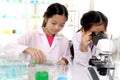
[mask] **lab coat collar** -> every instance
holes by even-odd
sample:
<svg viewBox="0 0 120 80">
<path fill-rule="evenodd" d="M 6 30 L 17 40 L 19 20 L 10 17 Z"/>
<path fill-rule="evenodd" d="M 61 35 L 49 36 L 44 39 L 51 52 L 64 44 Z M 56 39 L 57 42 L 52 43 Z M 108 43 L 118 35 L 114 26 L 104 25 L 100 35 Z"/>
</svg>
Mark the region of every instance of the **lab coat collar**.
<svg viewBox="0 0 120 80">
<path fill-rule="evenodd" d="M 60 39 L 62 39 L 63 35 L 61 33 L 57 33 L 55 36 L 55 38 L 59 40 Z M 41 28 L 36 31 L 41 35 L 45 35 L 44 30 L 43 32 L 42 26 Z"/>
<path fill-rule="evenodd" d="M 59 41 L 60 40 L 64 37 L 63 36 L 61 33 L 57 33 L 54 38 L 54 40 L 51 47 L 50 47 L 49 43 L 47 42 L 46 45 L 47 43 L 50 48 L 50 50 L 51 52 L 53 48 L 55 48 Z M 39 28 L 37 32 L 41 35 L 45 37 L 46 37 L 46 36 L 42 28 L 40 28 L 40 30 Z M 47 38 L 45 39 L 47 40 Z"/>
</svg>

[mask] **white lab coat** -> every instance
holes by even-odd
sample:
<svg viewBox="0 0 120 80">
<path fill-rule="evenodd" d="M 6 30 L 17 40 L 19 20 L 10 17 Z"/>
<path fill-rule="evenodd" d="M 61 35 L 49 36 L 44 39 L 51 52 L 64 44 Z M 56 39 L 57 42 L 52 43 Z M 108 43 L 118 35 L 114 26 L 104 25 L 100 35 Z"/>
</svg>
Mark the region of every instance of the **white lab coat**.
<svg viewBox="0 0 120 80">
<path fill-rule="evenodd" d="M 88 47 L 88 52 L 81 52 L 80 49 L 80 45 L 82 33 L 82 31 L 78 31 L 80 32 L 75 33 L 72 40 L 74 49 L 74 57 L 73 64 L 77 64 L 82 66 L 87 67 L 89 66 L 89 61 L 91 57 L 92 59 L 92 56 L 95 56 L 95 48 L 93 47 L 92 52 L 90 47 Z"/>
<path fill-rule="evenodd" d="M 46 37 L 45 33 L 44 33 L 42 28 L 38 29 L 40 30 L 29 32 L 27 33 L 16 40 L 12 42 L 7 44 L 4 49 L 4 53 L 8 55 L 21 56 L 19 55 L 24 53 L 22 53 L 26 48 L 30 47 L 39 49 L 43 51 L 47 58 L 47 60 L 51 60 L 55 62 L 56 62 L 62 58 L 63 57 L 65 57 L 70 63 L 71 61 L 70 57 L 71 58 L 70 52 L 69 43 L 68 39 L 61 34 L 59 33 L 55 35 L 54 40 L 51 46 L 51 48 Z M 31 63 L 33 60 L 32 56 L 31 58 L 30 55 L 27 55 L 26 58 L 28 61 L 29 59 Z"/>
</svg>

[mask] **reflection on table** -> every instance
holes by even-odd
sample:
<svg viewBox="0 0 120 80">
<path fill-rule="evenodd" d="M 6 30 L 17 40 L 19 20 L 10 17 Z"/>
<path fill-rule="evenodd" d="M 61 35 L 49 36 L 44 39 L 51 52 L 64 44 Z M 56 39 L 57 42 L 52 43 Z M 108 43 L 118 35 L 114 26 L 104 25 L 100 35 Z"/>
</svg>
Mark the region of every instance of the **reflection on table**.
<svg viewBox="0 0 120 80">
<path fill-rule="evenodd" d="M 64 71 L 65 72 L 62 72 L 60 67 L 56 66 L 50 66 L 45 68 L 44 66 L 44 68 L 42 67 L 43 68 L 39 67 L 33 67 L 29 68 L 29 80 L 35 80 L 35 77 L 36 71 L 44 70 L 45 69 L 47 72 L 48 70 L 49 76 L 49 80 L 61 80 L 57 78 L 61 76 L 65 76 L 67 79 L 68 80 L 92 80 L 92 78 L 87 68 L 87 67 L 77 65 L 73 65 L 71 66 L 67 66 Z M 60 79 L 63 80 L 67 80 L 65 79 Z"/>
</svg>

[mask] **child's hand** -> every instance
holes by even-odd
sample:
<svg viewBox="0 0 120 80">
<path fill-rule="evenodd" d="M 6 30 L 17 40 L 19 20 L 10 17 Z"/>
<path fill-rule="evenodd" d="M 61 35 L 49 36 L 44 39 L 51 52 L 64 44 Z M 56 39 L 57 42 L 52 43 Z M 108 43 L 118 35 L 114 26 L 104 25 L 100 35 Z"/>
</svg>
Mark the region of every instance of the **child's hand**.
<svg viewBox="0 0 120 80">
<path fill-rule="evenodd" d="M 63 57 L 59 62 L 58 60 L 58 64 L 60 64 L 62 66 L 66 66 L 68 64 L 68 60 L 67 59 Z"/>
<path fill-rule="evenodd" d="M 40 50 L 33 48 L 29 48 L 31 47 L 27 48 L 24 52 L 30 54 L 34 59 L 36 61 L 40 64 L 46 62 L 46 57 L 44 53 Z"/>
<path fill-rule="evenodd" d="M 80 45 L 81 46 L 80 49 L 81 51 L 85 52 L 89 51 L 87 50 L 88 48 L 88 46 L 91 42 L 92 44 L 91 33 L 93 32 L 91 32 L 84 34 L 83 32 Z"/>
<path fill-rule="evenodd" d="M 59 65 L 63 66 L 63 67 L 67 65 L 65 61 L 63 60 L 61 60 L 57 62 Z"/>
</svg>

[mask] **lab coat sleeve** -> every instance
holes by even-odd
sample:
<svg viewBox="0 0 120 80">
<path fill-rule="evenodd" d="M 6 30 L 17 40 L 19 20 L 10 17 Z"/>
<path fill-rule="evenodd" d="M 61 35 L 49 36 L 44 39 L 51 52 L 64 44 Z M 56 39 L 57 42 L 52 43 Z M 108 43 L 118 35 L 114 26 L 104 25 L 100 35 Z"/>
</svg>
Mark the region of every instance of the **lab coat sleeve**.
<svg viewBox="0 0 120 80">
<path fill-rule="evenodd" d="M 74 54 L 74 58 L 73 62 L 74 64 L 78 64 L 84 66 L 88 66 L 89 64 L 89 60 L 91 57 L 91 52 L 89 46 L 88 48 L 88 52 L 81 52 L 80 49 L 81 35 L 81 33 L 80 32 L 76 33 L 73 37 L 72 42 L 73 42 Z"/>
<path fill-rule="evenodd" d="M 67 41 L 65 52 L 64 51 L 64 56 L 62 57 L 65 57 L 68 61 L 68 65 L 71 65 L 72 63 L 70 51 L 69 41 Z"/>
<path fill-rule="evenodd" d="M 29 44 L 30 34 L 26 33 L 26 34 L 22 36 L 16 40 L 14 40 L 14 41 L 7 44 L 4 48 L 4 53 L 10 55 L 19 56 L 22 52 L 23 54 L 23 52 L 27 47 L 28 49 L 28 44 L 27 46 L 28 42 Z"/>
<path fill-rule="evenodd" d="M 73 64 L 70 62 L 72 62 L 71 58 L 70 49 L 69 42 L 67 38 L 62 36 L 62 38 L 60 42 L 60 46 L 61 52 L 60 53 L 61 57 L 58 59 L 61 60 L 63 58 L 67 59 L 68 63 L 68 65 L 69 65 Z"/>
</svg>

